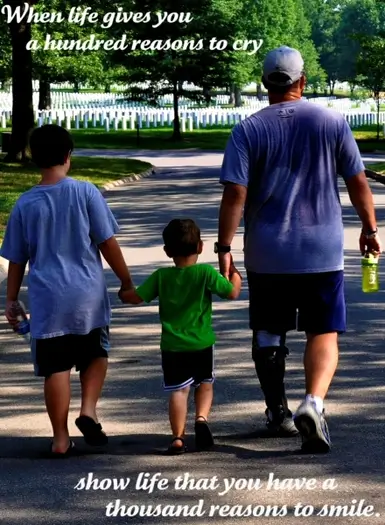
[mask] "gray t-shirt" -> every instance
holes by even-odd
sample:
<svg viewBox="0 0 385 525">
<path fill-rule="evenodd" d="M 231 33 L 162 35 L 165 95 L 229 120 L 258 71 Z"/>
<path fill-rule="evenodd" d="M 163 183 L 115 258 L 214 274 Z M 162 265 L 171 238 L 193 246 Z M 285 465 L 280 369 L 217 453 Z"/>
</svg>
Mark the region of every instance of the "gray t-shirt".
<svg viewBox="0 0 385 525">
<path fill-rule="evenodd" d="M 362 172 L 364 167 L 359 150 L 348 124 L 342 114 L 303 100 L 270 105 L 235 126 L 226 148 L 220 178 L 222 184 L 229 182 L 248 187 L 248 194 L 244 214 L 245 229 L 244 248 L 246 269 L 258 273 L 281 274 L 329 272 L 344 269 L 342 212 L 338 188 L 338 174 L 346 180 Z"/>
</svg>

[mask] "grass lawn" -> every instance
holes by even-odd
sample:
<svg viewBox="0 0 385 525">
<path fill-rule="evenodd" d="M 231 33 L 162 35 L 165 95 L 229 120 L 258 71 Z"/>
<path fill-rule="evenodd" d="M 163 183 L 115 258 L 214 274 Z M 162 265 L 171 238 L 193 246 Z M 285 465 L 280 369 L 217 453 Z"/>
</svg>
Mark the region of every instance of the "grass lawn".
<svg viewBox="0 0 385 525">
<path fill-rule="evenodd" d="M 171 140 L 172 128 L 144 129 L 140 129 L 139 143 L 137 140 L 137 132 L 129 130 L 125 131 L 113 131 L 107 132 L 103 129 L 87 130 L 73 130 L 72 133 L 75 143 L 75 147 L 89 149 L 128 149 L 173 150 L 193 148 L 204 150 L 218 150 L 223 151 L 231 132 L 231 127 L 223 128 L 213 127 L 190 132 L 183 133 L 183 140 L 179 142 Z M 380 140 L 376 141 L 376 126 L 367 126 L 353 131 L 361 152 L 372 152 L 378 150 L 385 150 L 385 139 L 380 136 Z"/>
<path fill-rule="evenodd" d="M 74 178 L 81 180 L 92 182 L 99 188 L 109 182 L 129 177 L 131 175 L 140 173 L 149 169 L 151 165 L 137 160 L 127 159 L 75 157 L 72 160 L 72 167 L 69 175 Z M 26 166 L 22 166 L 15 164 L 4 164 L 0 162 L 0 243 L 3 237 L 8 216 L 12 208 L 20 194 L 26 191 L 38 183 L 40 179 L 38 171 L 32 163 Z"/>
<path fill-rule="evenodd" d="M 182 141 L 171 141 L 172 129 L 168 127 L 159 128 L 141 129 L 138 143 L 136 130 L 119 130 L 106 132 L 103 128 L 71 130 L 76 148 L 93 149 L 132 149 L 165 150 L 195 149 L 223 151 L 231 132 L 231 127 L 212 126 L 212 127 L 184 133 Z M 382 129 L 379 142 L 376 138 L 376 126 L 365 126 L 353 131 L 361 152 L 372 152 L 378 150 L 385 151 L 385 140 L 382 136 Z"/>
<path fill-rule="evenodd" d="M 385 175 L 385 163 L 383 162 L 379 162 L 381 163 L 375 163 L 367 165 L 366 168 L 379 174 L 384 175 Z"/>
</svg>

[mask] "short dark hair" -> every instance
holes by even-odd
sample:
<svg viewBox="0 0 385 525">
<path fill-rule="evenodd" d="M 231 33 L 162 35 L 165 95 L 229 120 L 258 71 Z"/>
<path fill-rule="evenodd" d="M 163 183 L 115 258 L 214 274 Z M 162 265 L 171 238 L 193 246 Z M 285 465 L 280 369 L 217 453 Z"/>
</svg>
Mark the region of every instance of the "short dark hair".
<svg viewBox="0 0 385 525">
<path fill-rule="evenodd" d="M 71 136 L 67 130 L 57 125 L 44 125 L 44 126 L 34 129 L 30 137 L 29 143 L 33 162 L 40 168 L 49 168 L 60 165 L 64 165 L 68 157 L 74 149 L 74 145 Z"/>
<path fill-rule="evenodd" d="M 293 83 L 288 85 L 284 85 L 280 86 L 269 82 L 269 81 L 283 83 L 291 79 L 285 73 L 276 72 L 269 75 L 269 80 L 266 79 L 263 76 L 262 80 L 264 85 L 268 92 L 275 94 L 286 94 L 295 87 L 297 87 L 300 79 Z"/>
<path fill-rule="evenodd" d="M 173 219 L 166 227 L 163 232 L 163 240 L 167 254 L 171 257 L 185 257 L 199 253 L 198 252 L 198 247 L 201 240 L 200 229 L 192 219 Z"/>
</svg>

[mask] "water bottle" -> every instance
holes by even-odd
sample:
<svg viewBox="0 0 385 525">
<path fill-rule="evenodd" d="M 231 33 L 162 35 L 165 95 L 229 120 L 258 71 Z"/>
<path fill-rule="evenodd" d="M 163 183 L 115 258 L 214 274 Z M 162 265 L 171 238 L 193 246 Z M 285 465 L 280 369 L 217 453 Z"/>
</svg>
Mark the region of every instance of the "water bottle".
<svg viewBox="0 0 385 525">
<path fill-rule="evenodd" d="M 30 343 L 30 324 L 25 314 L 25 308 L 23 302 L 16 301 L 13 306 L 14 310 L 14 315 L 17 317 L 18 323 L 15 327 L 15 332 L 24 338 L 26 342 Z"/>
<path fill-rule="evenodd" d="M 364 293 L 368 293 L 377 292 L 379 289 L 378 263 L 378 256 L 371 253 L 366 253 L 362 260 L 362 289 Z"/>
</svg>

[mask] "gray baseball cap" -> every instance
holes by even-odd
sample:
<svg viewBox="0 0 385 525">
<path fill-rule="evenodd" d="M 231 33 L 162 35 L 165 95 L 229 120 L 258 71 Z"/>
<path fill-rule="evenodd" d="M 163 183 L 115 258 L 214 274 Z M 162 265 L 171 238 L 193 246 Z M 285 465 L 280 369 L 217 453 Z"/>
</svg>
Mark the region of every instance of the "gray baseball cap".
<svg viewBox="0 0 385 525">
<path fill-rule="evenodd" d="M 263 66 L 263 78 L 269 83 L 278 86 L 290 86 L 302 77 L 304 68 L 304 62 L 301 53 L 297 50 L 286 46 L 282 46 L 271 51 L 266 55 Z M 281 73 L 287 75 L 288 80 L 284 82 L 278 82 L 269 78 L 274 73 Z"/>
</svg>

